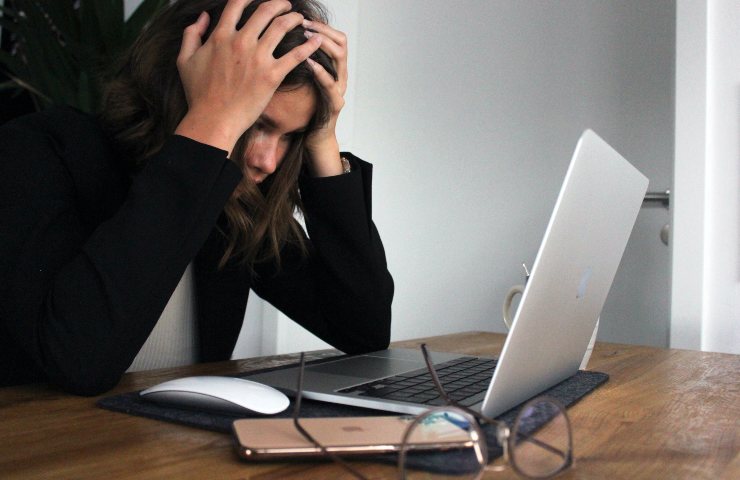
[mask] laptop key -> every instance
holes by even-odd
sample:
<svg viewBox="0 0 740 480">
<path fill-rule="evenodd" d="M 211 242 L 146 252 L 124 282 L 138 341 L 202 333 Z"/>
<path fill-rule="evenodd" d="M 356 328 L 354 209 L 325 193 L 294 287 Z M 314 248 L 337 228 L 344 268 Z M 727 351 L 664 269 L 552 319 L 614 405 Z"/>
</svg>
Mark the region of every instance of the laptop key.
<svg viewBox="0 0 740 480">
<path fill-rule="evenodd" d="M 363 392 L 364 395 L 369 396 L 381 398 L 386 398 L 390 394 L 399 391 L 399 388 L 386 387 L 384 388 L 373 389 Z"/>
<path fill-rule="evenodd" d="M 444 405 L 444 400 L 440 399 L 428 371 L 424 368 L 374 381 L 342 390 L 343 393 L 356 392 L 364 396 L 421 403 L 429 405 Z M 438 375 L 450 397 L 461 403 L 466 402 L 473 404 L 478 403 L 478 396 L 482 400 L 489 385 L 495 361 L 467 357 L 453 360 L 436 366 Z"/>
<path fill-rule="evenodd" d="M 482 402 L 485 397 L 486 392 L 484 391 L 479 393 L 461 400 L 457 400 L 459 404 L 469 407 L 474 405 L 480 402 Z"/>
<path fill-rule="evenodd" d="M 439 397 L 439 395 L 435 393 L 431 394 L 421 394 L 415 395 L 408 397 L 406 401 L 408 401 L 414 403 L 426 403 L 434 399 Z"/>
<path fill-rule="evenodd" d="M 408 401 L 411 396 L 413 396 L 414 395 L 409 395 L 408 392 L 398 391 L 396 392 L 392 392 L 382 397 L 382 398 L 391 400 Z"/>
</svg>

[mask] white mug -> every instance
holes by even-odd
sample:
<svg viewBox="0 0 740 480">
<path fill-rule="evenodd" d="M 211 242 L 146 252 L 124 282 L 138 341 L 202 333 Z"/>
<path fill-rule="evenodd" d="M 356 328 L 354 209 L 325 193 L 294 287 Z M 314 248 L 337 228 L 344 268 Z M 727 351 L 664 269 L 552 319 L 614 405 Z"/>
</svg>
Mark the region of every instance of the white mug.
<svg viewBox="0 0 740 480">
<path fill-rule="evenodd" d="M 502 314 L 503 320 L 507 330 L 511 329 L 513 319 L 511 315 L 511 308 L 514 297 L 519 294 L 522 294 L 524 290 L 524 285 L 515 285 L 510 288 L 505 297 L 504 302 L 502 306 Z"/>
<path fill-rule="evenodd" d="M 514 297 L 517 295 L 523 294 L 524 289 L 524 285 L 514 285 L 509 290 L 505 296 L 502 308 L 502 317 L 507 330 L 511 329 L 513 318 L 511 314 L 511 308 Z M 581 363 L 579 369 L 584 370 L 587 366 L 589 360 L 593 350 L 597 335 L 599 324 L 599 317 L 597 319 L 594 330 L 588 346 Z"/>
</svg>

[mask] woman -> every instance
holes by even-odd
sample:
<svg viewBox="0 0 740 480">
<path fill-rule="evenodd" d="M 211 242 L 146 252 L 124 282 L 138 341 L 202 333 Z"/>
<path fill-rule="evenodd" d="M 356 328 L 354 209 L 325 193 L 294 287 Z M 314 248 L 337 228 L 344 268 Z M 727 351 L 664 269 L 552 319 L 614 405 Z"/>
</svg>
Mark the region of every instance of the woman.
<svg viewBox="0 0 740 480">
<path fill-rule="evenodd" d="M 340 155 L 334 130 L 346 87 L 346 41 L 343 34 L 327 26 L 320 7 L 311 0 L 178 0 L 155 18 L 123 59 L 107 89 L 102 114 L 94 118 L 64 107 L 20 118 L 0 127 L 0 217 L 2 221 L 0 280 L 0 386 L 46 380 L 74 393 L 92 395 L 111 389 L 132 363 L 152 367 L 229 359 L 240 331 L 250 288 L 317 336 L 349 354 L 388 346 L 393 285 L 380 239 L 371 218 L 371 166 L 347 153 Z M 296 208 L 304 213 L 308 238 L 293 217 Z"/>
</svg>

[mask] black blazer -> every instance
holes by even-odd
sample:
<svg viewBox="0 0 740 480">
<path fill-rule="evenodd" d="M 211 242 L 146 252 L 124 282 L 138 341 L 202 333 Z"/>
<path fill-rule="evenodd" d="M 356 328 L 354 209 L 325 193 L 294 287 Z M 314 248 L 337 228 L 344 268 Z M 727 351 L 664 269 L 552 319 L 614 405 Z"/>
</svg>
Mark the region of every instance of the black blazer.
<svg viewBox="0 0 740 480">
<path fill-rule="evenodd" d="M 242 324 L 249 288 L 313 333 L 342 351 L 353 353 L 385 348 L 389 342 L 393 281 L 387 270 L 384 250 L 371 216 L 371 165 L 350 156 L 354 171 L 337 177 L 300 179 L 301 196 L 305 206 L 309 253 L 306 258 L 291 244 L 283 250 L 281 270 L 273 262 L 255 265 L 256 276 L 232 261 L 221 270 L 217 266 L 224 248 L 222 208 L 243 175 L 223 151 L 180 136 L 172 136 L 134 177 L 93 118 L 66 107 L 29 115 L 0 126 L 0 386 L 46 380 L 74 393 L 95 395 L 114 387 L 148 337 L 189 262 L 194 261 L 200 357 L 203 362 L 229 359 Z"/>
</svg>

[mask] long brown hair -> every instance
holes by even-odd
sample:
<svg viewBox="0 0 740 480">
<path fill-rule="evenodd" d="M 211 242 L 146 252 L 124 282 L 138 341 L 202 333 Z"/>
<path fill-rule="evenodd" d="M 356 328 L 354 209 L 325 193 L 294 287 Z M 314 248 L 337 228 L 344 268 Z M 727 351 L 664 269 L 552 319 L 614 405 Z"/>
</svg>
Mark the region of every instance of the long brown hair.
<svg viewBox="0 0 740 480">
<path fill-rule="evenodd" d="M 187 103 L 175 63 L 181 43 L 183 30 L 196 21 L 201 12 L 207 11 L 211 18 L 204 42 L 218 22 L 226 0 L 177 0 L 158 14 L 116 65 L 107 81 L 100 118 L 132 172 L 139 170 L 150 156 L 159 151 L 187 112 Z M 302 210 L 297 181 L 305 160 L 304 136 L 327 121 L 329 116 L 329 100 L 314 77 L 312 68 L 304 61 L 286 76 L 278 90 L 283 91 L 309 86 L 314 90 L 317 101 L 316 111 L 305 133 L 295 137 L 277 170 L 258 187 L 248 176 L 242 161 L 251 131 L 245 132 L 236 145 L 230 157 L 244 170 L 244 176 L 224 208 L 227 242 L 221 266 L 233 257 L 250 266 L 254 263 L 273 259 L 280 263 L 280 250 L 288 242 L 295 243 L 305 251 L 302 230 L 293 214 Z M 291 0 L 292 10 L 300 13 L 307 19 L 327 22 L 324 7 L 314 0 Z M 286 35 L 275 50 L 274 56 L 279 57 L 306 41 L 302 27 L 297 27 Z M 337 75 L 331 60 L 323 51 L 319 50 L 310 57 L 321 65 L 336 79 Z M 237 28 L 241 27 L 264 0 L 253 0 L 245 9 Z"/>
</svg>

